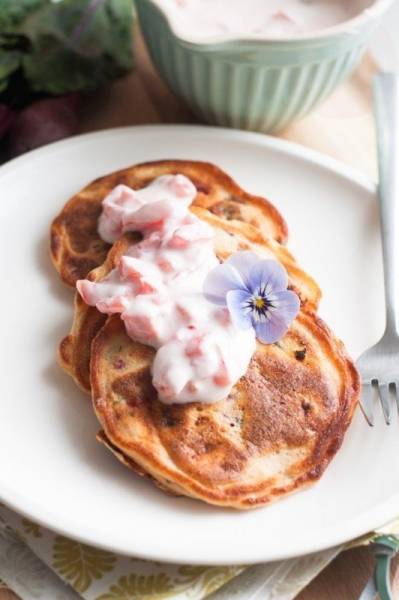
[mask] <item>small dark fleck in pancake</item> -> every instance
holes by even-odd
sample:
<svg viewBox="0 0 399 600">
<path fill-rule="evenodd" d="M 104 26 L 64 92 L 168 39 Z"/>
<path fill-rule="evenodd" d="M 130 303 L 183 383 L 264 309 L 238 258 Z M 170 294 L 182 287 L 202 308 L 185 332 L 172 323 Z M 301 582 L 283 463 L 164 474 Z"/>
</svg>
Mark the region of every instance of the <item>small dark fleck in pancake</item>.
<svg viewBox="0 0 399 600">
<path fill-rule="evenodd" d="M 69 200 L 61 212 L 54 220 L 51 227 L 51 254 L 53 262 L 63 281 L 73 287 L 77 280 L 86 277 L 89 272 L 104 262 L 110 246 L 99 237 L 97 230 L 97 223 L 101 212 L 103 199 L 116 185 L 123 184 L 134 189 L 139 189 L 146 186 L 153 180 L 161 175 L 181 173 L 191 179 L 197 189 L 197 195 L 192 205 L 207 209 L 211 213 L 233 224 L 247 223 L 256 228 L 265 236 L 284 244 L 288 234 L 286 223 L 276 208 L 266 199 L 249 194 L 240 188 L 229 176 L 216 166 L 205 162 L 176 160 L 166 160 L 140 164 L 102 177 L 94 181 Z"/>
</svg>

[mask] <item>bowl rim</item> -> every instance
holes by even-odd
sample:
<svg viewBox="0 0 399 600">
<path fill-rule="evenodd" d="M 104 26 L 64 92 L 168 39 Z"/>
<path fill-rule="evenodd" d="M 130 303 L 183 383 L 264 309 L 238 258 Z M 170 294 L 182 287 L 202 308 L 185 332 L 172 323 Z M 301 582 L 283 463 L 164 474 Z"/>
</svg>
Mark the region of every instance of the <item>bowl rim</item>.
<svg viewBox="0 0 399 600">
<path fill-rule="evenodd" d="M 194 46 L 198 46 L 221 45 L 235 43 L 274 43 L 282 46 L 291 44 L 293 42 L 310 42 L 320 40 L 338 35 L 352 35 L 357 33 L 361 27 L 371 21 L 378 19 L 388 10 L 395 0 L 374 0 L 371 6 L 363 9 L 353 17 L 343 22 L 333 26 L 321 29 L 311 33 L 307 32 L 283 37 L 276 35 L 272 35 L 266 36 L 258 34 L 246 34 L 244 37 L 236 34 L 224 34 L 201 37 L 192 36 L 188 37 L 184 32 L 174 21 L 172 12 L 168 7 L 162 6 L 161 0 L 140 0 L 140 2 L 146 2 L 156 8 L 165 18 L 170 29 L 174 36 L 184 43 Z"/>
</svg>

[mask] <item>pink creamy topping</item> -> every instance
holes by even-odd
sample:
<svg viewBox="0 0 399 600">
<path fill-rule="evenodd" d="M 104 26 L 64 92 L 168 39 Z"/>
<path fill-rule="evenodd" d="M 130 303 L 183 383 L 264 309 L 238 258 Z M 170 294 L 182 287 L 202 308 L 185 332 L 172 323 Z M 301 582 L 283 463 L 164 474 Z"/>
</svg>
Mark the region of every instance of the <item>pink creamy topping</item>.
<svg viewBox="0 0 399 600">
<path fill-rule="evenodd" d="M 186 37 L 201 38 L 223 34 L 230 34 L 238 36 L 253 35 L 287 37 L 292 35 L 316 31 L 339 24 L 358 14 L 364 5 L 346 0 L 170 0 L 156 0 L 160 7 L 166 9 L 173 22 Z"/>
<path fill-rule="evenodd" d="M 131 246 L 116 268 L 102 281 L 98 283 L 82 280 L 77 283 L 77 288 L 86 303 L 107 314 L 120 313 L 128 334 L 133 339 L 158 349 L 152 367 L 153 383 L 162 402 L 169 403 L 203 402 L 210 403 L 221 400 L 228 395 L 232 387 L 246 371 L 255 348 L 255 337 L 253 329 L 239 330 L 232 324 L 228 310 L 209 303 L 202 294 L 203 282 L 208 272 L 219 263 L 213 248 L 213 229 L 191 213 L 188 208 L 195 196 L 196 190 L 191 181 L 182 175 L 167 175 L 157 179 L 145 188 L 137 191 L 119 185 L 103 200 L 103 212 L 99 221 L 99 233 L 107 242 L 113 242 L 125 231 L 137 231 L 142 233 L 143 241 Z"/>
<path fill-rule="evenodd" d="M 113 243 L 124 233 L 128 231 L 143 231 L 148 225 L 154 230 L 154 213 L 162 221 L 173 214 L 177 219 L 191 203 L 196 195 L 196 189 L 189 179 L 181 175 L 171 176 L 166 175 L 158 178 L 145 188 L 137 191 L 123 185 L 117 185 L 103 201 L 103 211 L 99 221 L 99 234 L 106 242 Z M 175 207 L 176 200 L 180 200 Z"/>
</svg>

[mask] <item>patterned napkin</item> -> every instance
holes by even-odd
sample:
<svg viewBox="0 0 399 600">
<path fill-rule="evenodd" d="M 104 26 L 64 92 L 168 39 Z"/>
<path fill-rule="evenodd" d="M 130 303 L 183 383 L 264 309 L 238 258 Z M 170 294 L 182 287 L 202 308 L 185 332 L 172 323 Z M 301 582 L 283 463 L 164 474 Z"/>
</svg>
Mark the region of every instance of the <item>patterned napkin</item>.
<svg viewBox="0 0 399 600">
<path fill-rule="evenodd" d="M 116 555 L 110 552 L 91 547 L 56 534 L 18 515 L 0 504 L 0 580 L 24 600 L 75 600 L 81 598 L 88 600 L 199 600 L 206 598 L 214 600 L 241 600 L 249 597 L 253 600 L 291 600 L 345 548 L 340 547 L 297 559 L 247 567 L 217 567 L 183 566 L 145 561 Z M 352 545 L 368 544 L 381 534 L 399 535 L 399 519 L 387 527 L 356 541 Z"/>
</svg>

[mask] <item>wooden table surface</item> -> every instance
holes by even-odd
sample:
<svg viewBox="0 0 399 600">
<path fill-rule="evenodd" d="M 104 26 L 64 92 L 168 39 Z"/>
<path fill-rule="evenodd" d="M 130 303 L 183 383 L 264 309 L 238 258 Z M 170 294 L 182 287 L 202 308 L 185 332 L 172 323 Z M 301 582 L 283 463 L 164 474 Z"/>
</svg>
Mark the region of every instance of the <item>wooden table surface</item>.
<svg viewBox="0 0 399 600">
<path fill-rule="evenodd" d="M 366 58 L 351 80 L 343 85 L 336 93 L 311 115 L 282 132 L 279 137 L 297 142 L 328 154 L 360 170 L 371 178 L 376 179 L 375 139 L 372 115 L 370 81 L 376 69 L 371 59 Z M 110 127 L 151 123 L 193 123 L 197 121 L 187 108 L 170 93 L 160 80 L 150 62 L 141 37 L 137 33 L 135 41 L 136 69 L 132 74 L 116 82 L 101 94 L 96 93 L 84 99 L 81 109 L 81 132 L 93 131 Z M 366 548 L 344 552 L 298 596 L 297 600 L 356 600 L 372 572 L 372 559 L 370 551 Z M 395 579 L 394 584 L 395 598 L 399 600 L 399 560 L 394 565 Z M 16 596 L 8 590 L 0 589 L 0 600 L 16 600 Z"/>
</svg>

